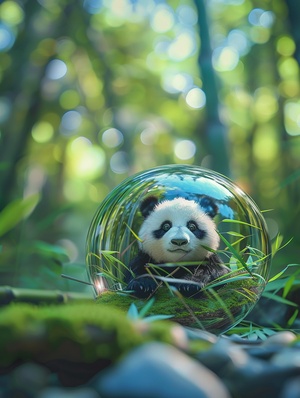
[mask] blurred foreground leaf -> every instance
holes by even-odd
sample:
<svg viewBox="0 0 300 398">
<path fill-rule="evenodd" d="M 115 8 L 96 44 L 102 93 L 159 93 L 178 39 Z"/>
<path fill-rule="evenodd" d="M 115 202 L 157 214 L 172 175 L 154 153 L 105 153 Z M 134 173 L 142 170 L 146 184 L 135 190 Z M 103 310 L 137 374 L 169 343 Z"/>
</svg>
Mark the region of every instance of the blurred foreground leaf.
<svg viewBox="0 0 300 398">
<path fill-rule="evenodd" d="M 67 252 L 66 249 L 60 246 L 51 244 L 41 241 L 36 241 L 33 243 L 33 247 L 32 249 L 36 252 L 44 256 L 44 257 L 54 259 L 60 262 L 65 262 L 69 261 L 69 257 Z"/>
<path fill-rule="evenodd" d="M 35 194 L 24 199 L 17 199 L 8 204 L 0 213 L 0 236 L 2 236 L 17 225 L 20 221 L 29 216 L 39 202 L 40 196 L 39 194 Z"/>
</svg>

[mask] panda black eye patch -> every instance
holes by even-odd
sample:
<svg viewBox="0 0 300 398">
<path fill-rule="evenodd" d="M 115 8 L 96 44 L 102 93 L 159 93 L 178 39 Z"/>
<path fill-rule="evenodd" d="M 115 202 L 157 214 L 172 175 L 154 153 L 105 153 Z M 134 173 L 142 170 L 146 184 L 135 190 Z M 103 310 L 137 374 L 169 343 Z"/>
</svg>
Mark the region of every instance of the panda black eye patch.
<svg viewBox="0 0 300 398">
<path fill-rule="evenodd" d="M 191 220 L 187 222 L 187 228 L 199 239 L 203 239 L 206 235 L 206 231 L 199 228 L 197 223 L 195 221 Z"/>
<path fill-rule="evenodd" d="M 160 239 L 172 226 L 172 224 L 169 220 L 163 222 L 158 230 L 153 231 L 153 235 L 156 239 Z"/>
</svg>

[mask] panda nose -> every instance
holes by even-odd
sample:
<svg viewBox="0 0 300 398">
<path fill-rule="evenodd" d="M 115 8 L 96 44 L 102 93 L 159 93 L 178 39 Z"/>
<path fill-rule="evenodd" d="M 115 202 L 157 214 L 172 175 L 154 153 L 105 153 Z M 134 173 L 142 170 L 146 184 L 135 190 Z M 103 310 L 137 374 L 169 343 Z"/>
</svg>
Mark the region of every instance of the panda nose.
<svg viewBox="0 0 300 398">
<path fill-rule="evenodd" d="M 188 242 L 188 240 L 184 238 L 175 238 L 171 240 L 171 243 L 177 246 L 182 246 L 187 244 Z"/>
</svg>

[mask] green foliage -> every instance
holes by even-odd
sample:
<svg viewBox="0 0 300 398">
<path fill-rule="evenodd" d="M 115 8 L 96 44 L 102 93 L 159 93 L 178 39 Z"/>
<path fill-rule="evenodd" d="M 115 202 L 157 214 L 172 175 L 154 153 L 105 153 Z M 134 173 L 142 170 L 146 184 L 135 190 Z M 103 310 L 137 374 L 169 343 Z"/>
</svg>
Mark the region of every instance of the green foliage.
<svg viewBox="0 0 300 398">
<path fill-rule="evenodd" d="M 31 196 L 24 199 L 17 199 L 9 203 L 0 213 L 0 237 L 4 235 L 9 231 L 15 227 L 18 223 L 28 217 L 34 209 L 38 203 L 40 199 L 40 194 L 35 194 Z"/>
<path fill-rule="evenodd" d="M 241 338 L 246 338 L 252 341 L 261 340 L 265 340 L 270 336 L 276 333 L 276 331 L 270 328 L 264 327 L 262 327 L 258 325 L 256 325 L 251 322 L 243 321 L 237 326 L 232 329 L 228 332 L 229 335 L 234 334 L 238 334 Z"/>
<path fill-rule="evenodd" d="M 300 273 L 300 264 L 288 264 L 285 268 L 272 277 L 267 285 L 263 294 L 264 297 L 272 299 L 278 302 L 296 307 L 298 307 L 297 303 L 292 302 L 286 298 L 290 292 L 292 288 L 300 285 L 300 282 L 297 277 Z M 286 275 L 287 271 L 294 268 L 295 269 L 293 273 L 289 275 Z"/>
<path fill-rule="evenodd" d="M 61 263 L 66 262 L 70 259 L 69 258 L 67 251 L 62 247 L 57 245 L 49 244 L 45 242 L 41 241 L 34 241 L 31 248 L 32 251 L 41 255 L 46 258 L 50 258 Z"/>
<path fill-rule="evenodd" d="M 139 311 L 136 305 L 132 302 L 129 307 L 127 315 L 129 319 L 134 320 L 143 319 L 144 322 L 152 322 L 154 321 L 168 319 L 173 317 L 173 315 L 163 315 L 159 314 L 150 316 L 146 316 L 146 315 L 150 310 L 154 303 L 155 299 L 151 297 L 151 299 L 147 301 L 143 307 Z"/>
</svg>

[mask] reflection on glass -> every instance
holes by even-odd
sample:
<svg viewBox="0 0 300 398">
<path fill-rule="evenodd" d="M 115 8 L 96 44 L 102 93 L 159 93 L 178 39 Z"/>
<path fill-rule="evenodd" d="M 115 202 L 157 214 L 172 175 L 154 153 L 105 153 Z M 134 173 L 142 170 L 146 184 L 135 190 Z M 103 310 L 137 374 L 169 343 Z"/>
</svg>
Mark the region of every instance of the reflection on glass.
<svg viewBox="0 0 300 398">
<path fill-rule="evenodd" d="M 110 193 L 99 207 L 92 221 L 87 238 L 87 264 L 89 277 L 94 286 L 96 295 L 104 302 L 114 301 L 119 307 L 126 309 L 133 300 L 138 307 L 143 307 L 149 298 L 154 297 L 153 313 L 172 316 L 172 319 L 188 327 L 200 328 L 219 334 L 231 328 L 243 319 L 254 306 L 261 295 L 268 279 L 271 259 L 269 238 L 263 217 L 253 200 L 232 182 L 218 173 L 195 166 L 172 165 L 155 168 L 135 175 L 125 180 Z M 225 274 L 212 279 L 201 288 L 199 294 L 189 296 L 182 294 L 182 290 L 176 287 L 176 271 L 182 267 L 182 262 L 172 262 L 172 264 L 147 264 L 147 273 L 156 283 L 157 288 L 146 297 L 140 298 L 133 291 L 127 290 L 128 267 L 139 254 L 141 243 L 138 235 L 144 219 L 140 207 L 143 200 L 149 196 L 157 198 L 159 202 L 181 198 L 203 204 L 208 200 L 214 204 L 216 212 L 213 216 L 220 242 L 219 247 L 212 254 L 217 255 L 228 270 Z M 179 283 L 188 283 L 188 278 L 184 277 Z M 186 262 L 184 266 L 195 266 Z M 202 265 L 202 257 L 199 262 L 198 267 Z"/>
</svg>

